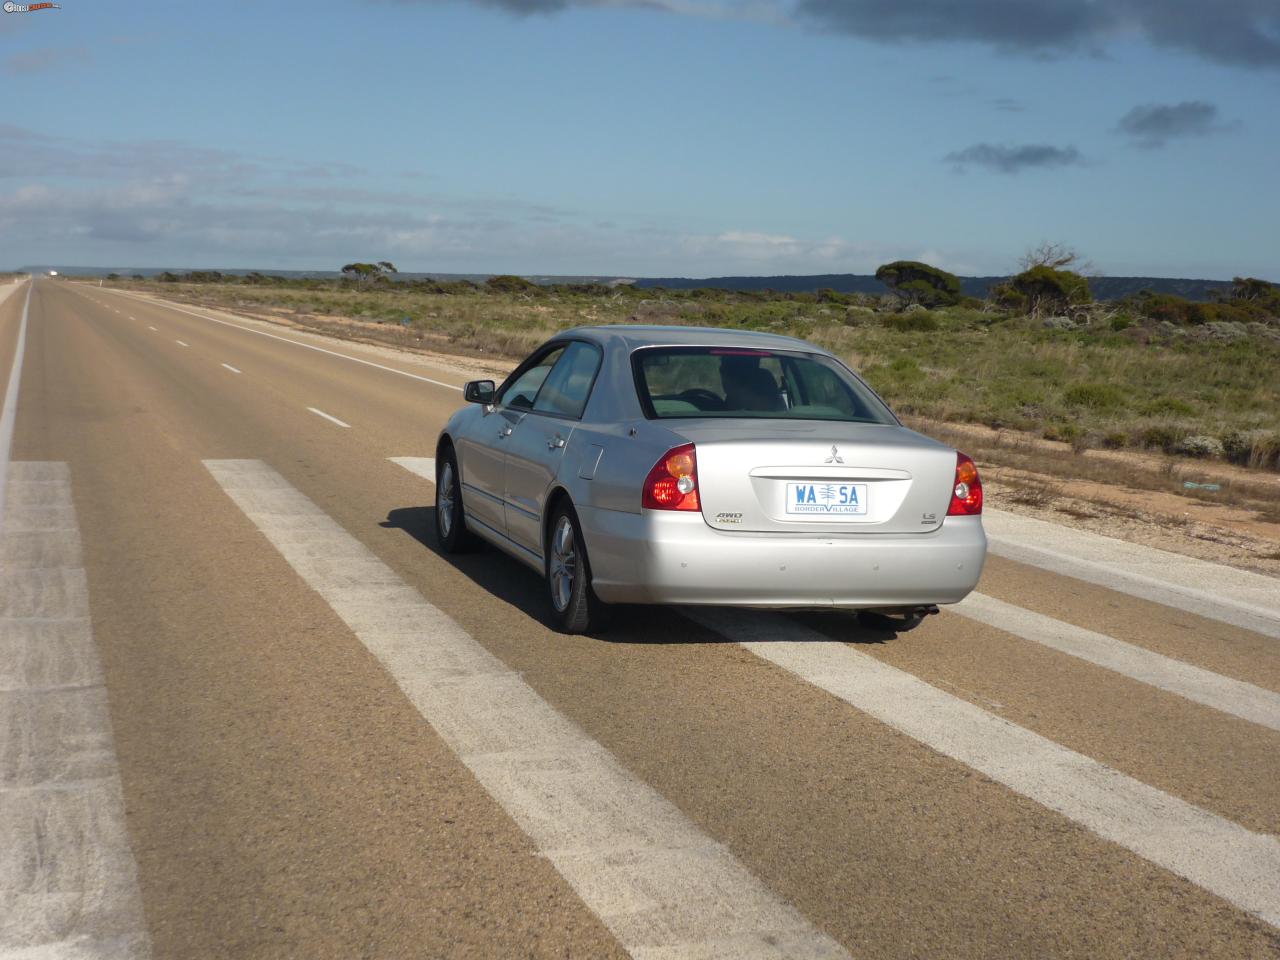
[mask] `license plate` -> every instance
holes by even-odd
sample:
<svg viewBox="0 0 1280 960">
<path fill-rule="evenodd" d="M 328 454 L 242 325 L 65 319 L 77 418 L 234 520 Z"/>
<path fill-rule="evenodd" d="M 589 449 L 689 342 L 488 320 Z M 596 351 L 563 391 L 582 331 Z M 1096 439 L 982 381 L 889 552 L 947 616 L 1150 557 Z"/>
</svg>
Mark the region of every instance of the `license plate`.
<svg viewBox="0 0 1280 960">
<path fill-rule="evenodd" d="M 841 517 L 866 515 L 868 485 L 855 483 L 787 483 L 785 513 L 792 514 Z"/>
</svg>

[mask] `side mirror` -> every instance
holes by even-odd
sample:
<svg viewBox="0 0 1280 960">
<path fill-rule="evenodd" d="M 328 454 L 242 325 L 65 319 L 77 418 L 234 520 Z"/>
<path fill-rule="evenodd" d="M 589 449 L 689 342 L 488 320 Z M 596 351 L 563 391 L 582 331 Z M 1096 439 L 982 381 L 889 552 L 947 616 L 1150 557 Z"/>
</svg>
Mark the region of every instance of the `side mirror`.
<svg viewBox="0 0 1280 960">
<path fill-rule="evenodd" d="M 464 387 L 464 398 L 467 402 L 484 404 L 488 405 L 494 403 L 495 383 L 491 380 L 468 381 Z"/>
</svg>

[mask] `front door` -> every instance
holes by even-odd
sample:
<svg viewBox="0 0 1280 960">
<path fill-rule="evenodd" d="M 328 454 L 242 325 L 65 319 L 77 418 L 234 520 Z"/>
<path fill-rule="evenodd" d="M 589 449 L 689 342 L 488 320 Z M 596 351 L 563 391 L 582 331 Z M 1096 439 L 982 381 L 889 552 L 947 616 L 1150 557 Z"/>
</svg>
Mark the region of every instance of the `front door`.
<svg viewBox="0 0 1280 960">
<path fill-rule="evenodd" d="M 514 428 L 513 433 L 508 439 L 506 469 L 506 535 L 518 545 L 540 556 L 543 552 L 542 533 L 543 514 L 547 499 L 558 474 L 573 431 L 585 408 L 601 359 L 599 348 L 584 342 L 576 341 L 568 345 L 537 393 L 531 409 Z"/>
</svg>

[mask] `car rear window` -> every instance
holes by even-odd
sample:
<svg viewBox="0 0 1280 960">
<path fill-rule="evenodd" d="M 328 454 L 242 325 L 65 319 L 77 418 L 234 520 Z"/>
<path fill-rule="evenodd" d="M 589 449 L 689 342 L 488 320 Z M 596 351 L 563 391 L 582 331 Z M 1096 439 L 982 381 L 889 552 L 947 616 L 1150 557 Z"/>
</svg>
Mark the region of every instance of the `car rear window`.
<svg viewBox="0 0 1280 960">
<path fill-rule="evenodd" d="M 657 419 L 705 417 L 822 420 L 896 424 L 896 418 L 874 393 L 840 364 L 825 356 L 799 352 L 707 347 L 656 347 L 637 350 L 632 358 L 637 389 L 647 417 Z"/>
</svg>

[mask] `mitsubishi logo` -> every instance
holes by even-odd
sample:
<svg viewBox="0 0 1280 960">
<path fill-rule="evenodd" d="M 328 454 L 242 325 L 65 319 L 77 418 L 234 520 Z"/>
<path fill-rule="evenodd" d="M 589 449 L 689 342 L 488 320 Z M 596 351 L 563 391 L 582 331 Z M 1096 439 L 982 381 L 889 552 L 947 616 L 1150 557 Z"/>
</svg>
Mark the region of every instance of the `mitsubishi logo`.
<svg viewBox="0 0 1280 960">
<path fill-rule="evenodd" d="M 831 448 L 831 455 L 827 457 L 824 461 L 825 464 L 844 464 L 844 459 L 839 454 L 837 446 L 833 444 Z"/>
</svg>

